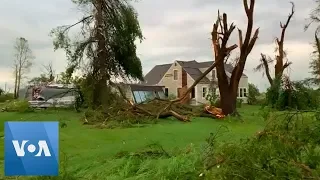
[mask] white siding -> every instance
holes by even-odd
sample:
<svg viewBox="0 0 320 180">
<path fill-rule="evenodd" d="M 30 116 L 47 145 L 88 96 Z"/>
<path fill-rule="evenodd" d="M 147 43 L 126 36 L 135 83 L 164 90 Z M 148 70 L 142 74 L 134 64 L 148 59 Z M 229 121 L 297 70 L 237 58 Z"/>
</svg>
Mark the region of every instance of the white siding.
<svg viewBox="0 0 320 180">
<path fill-rule="evenodd" d="M 182 87 L 182 67 L 175 61 L 165 74 L 158 84 L 157 85 L 161 86 L 165 86 L 165 88 L 168 88 L 168 95 L 174 95 L 176 98 L 177 94 L 177 89 Z M 178 70 L 178 80 L 174 80 L 174 70 Z"/>
<path fill-rule="evenodd" d="M 209 90 L 209 85 L 207 84 L 198 84 L 196 87 L 196 99 L 197 105 L 207 104 L 209 102 L 206 99 L 206 94 L 204 98 L 203 96 L 203 89 L 204 87 L 207 88 L 207 93 Z"/>
</svg>

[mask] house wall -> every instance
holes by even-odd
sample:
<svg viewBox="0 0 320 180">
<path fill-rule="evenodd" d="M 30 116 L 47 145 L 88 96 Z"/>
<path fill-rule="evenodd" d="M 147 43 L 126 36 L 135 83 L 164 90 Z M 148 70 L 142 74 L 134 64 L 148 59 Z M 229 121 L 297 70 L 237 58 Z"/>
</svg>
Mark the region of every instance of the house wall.
<svg viewBox="0 0 320 180">
<path fill-rule="evenodd" d="M 215 73 L 215 77 L 217 77 L 216 72 L 216 68 L 215 68 L 205 76 L 211 81 L 213 80 L 212 77 L 213 70 Z M 203 74 L 208 68 L 207 67 L 205 68 L 199 68 L 199 69 Z M 217 80 L 217 79 L 218 78 L 214 79 Z"/>
<path fill-rule="evenodd" d="M 179 63 L 175 61 L 165 74 L 164 76 L 157 85 L 161 86 L 165 86 L 165 88 L 168 88 L 168 94 L 177 97 L 177 90 L 178 88 L 182 88 L 182 68 Z M 202 89 L 203 87 L 207 87 L 209 91 L 209 84 L 198 84 L 195 88 L 195 98 L 191 100 L 190 104 L 195 105 L 205 104 L 209 102 L 206 99 L 202 97 Z M 239 84 L 238 92 L 240 93 L 240 88 L 246 88 L 247 90 L 247 95 L 248 93 L 248 78 L 246 77 L 241 77 Z M 193 78 L 188 74 L 187 75 L 187 86 L 190 87 L 194 82 Z M 178 70 L 178 80 L 174 80 L 174 70 Z M 210 80 L 212 80 L 212 72 L 210 72 L 206 77 Z M 243 99 L 243 103 L 247 103 L 247 97 L 237 97 Z M 202 73 L 203 72 L 208 68 L 201 68 L 199 69 Z M 130 90 L 131 94 L 127 94 L 127 96 L 132 98 L 132 94 Z M 218 96 L 219 94 L 219 89 L 217 88 L 216 92 Z M 214 69 L 215 71 L 214 72 L 216 73 L 216 69 Z M 215 80 L 217 81 L 217 77 Z"/>
<path fill-rule="evenodd" d="M 123 92 L 124 92 L 127 99 L 133 101 L 134 103 L 133 95 L 131 89 L 129 85 L 120 85 L 121 88 Z M 121 95 L 118 88 L 114 87 L 113 87 L 110 89 L 114 92 L 115 92 L 121 96 Z"/>
<path fill-rule="evenodd" d="M 248 77 L 241 77 L 240 82 L 239 80 L 238 92 L 240 96 L 240 88 L 246 88 L 247 96 L 248 94 L 248 88 L 249 90 L 248 81 Z M 243 103 L 247 103 L 247 97 L 238 97 L 239 99 L 243 99 Z"/>
<path fill-rule="evenodd" d="M 241 77 L 240 82 L 239 80 L 238 92 L 239 96 L 240 96 L 240 88 L 245 88 L 247 89 L 246 91 L 248 96 L 248 87 L 249 89 L 248 84 L 248 77 Z M 237 98 L 242 99 L 243 99 L 243 103 L 247 103 L 247 97 L 237 97 Z M 217 89 L 217 95 L 220 95 L 219 89 Z"/>
<path fill-rule="evenodd" d="M 206 100 L 206 96 L 207 96 L 209 89 L 209 84 L 198 84 L 196 87 L 196 100 L 197 104 L 195 105 L 199 105 L 206 104 L 209 102 Z M 206 93 L 205 97 L 203 97 L 203 88 L 206 87 L 207 89 L 207 94 Z"/>
<path fill-rule="evenodd" d="M 187 75 L 187 85 L 188 89 L 194 82 L 194 80 L 188 73 Z M 196 86 L 195 88 L 195 98 L 192 98 L 190 102 L 191 105 L 197 105 L 197 100 L 196 99 L 197 95 L 196 97 L 197 91 Z M 191 98 L 191 94 L 190 92 L 190 96 Z"/>
<path fill-rule="evenodd" d="M 175 61 L 165 74 L 158 84 L 157 85 L 161 86 L 165 86 L 165 88 L 168 88 L 168 95 L 175 95 L 173 96 L 177 97 L 177 90 L 178 88 L 182 88 L 182 67 Z M 176 80 L 174 80 L 174 70 L 178 70 L 178 79 Z"/>
</svg>

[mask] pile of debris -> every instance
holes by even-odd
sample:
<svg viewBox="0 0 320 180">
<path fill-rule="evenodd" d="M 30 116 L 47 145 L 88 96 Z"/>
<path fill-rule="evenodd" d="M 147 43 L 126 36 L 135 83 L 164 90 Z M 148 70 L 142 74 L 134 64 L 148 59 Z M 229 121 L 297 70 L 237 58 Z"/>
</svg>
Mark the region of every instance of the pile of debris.
<svg viewBox="0 0 320 180">
<path fill-rule="evenodd" d="M 85 112 L 84 121 L 85 124 L 99 124 L 101 123 L 106 125 L 111 122 L 137 124 L 144 124 L 153 121 L 157 119 L 162 119 L 170 117 L 173 117 L 180 121 L 185 122 L 190 122 L 192 117 L 208 117 L 216 119 L 220 119 L 224 117 L 221 109 L 207 105 L 208 106 L 192 106 L 187 104 L 175 103 L 170 104 L 168 101 L 160 99 L 154 99 L 144 103 L 136 104 L 130 102 L 123 101 L 123 99 L 120 99 L 111 105 L 102 109 L 93 112 L 89 111 Z M 166 109 L 162 109 L 161 107 L 167 107 Z"/>
</svg>

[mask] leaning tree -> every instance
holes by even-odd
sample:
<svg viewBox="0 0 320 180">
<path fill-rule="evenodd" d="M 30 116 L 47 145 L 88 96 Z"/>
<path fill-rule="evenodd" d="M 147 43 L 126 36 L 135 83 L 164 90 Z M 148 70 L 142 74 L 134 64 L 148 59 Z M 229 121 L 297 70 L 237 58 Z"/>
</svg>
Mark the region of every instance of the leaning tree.
<svg viewBox="0 0 320 180">
<path fill-rule="evenodd" d="M 231 52 L 239 46 L 235 44 L 230 46 L 227 45 L 229 40 L 230 36 L 235 28 L 235 26 L 232 22 L 229 26 L 228 23 L 227 15 L 228 14 L 224 13 L 221 18 L 218 12 L 218 17 L 216 21 L 213 26 L 212 35 L 212 40 L 217 71 L 218 85 L 220 93 L 220 105 L 225 115 L 236 113 L 236 104 L 239 81 L 243 73 L 247 58 L 254 46 L 259 34 L 259 29 L 256 29 L 254 33 L 252 33 L 253 29 L 253 16 L 254 12 L 255 0 L 251 0 L 249 5 L 247 0 L 243 0 L 244 7 L 248 22 L 247 23 L 247 27 L 246 34 L 243 40 L 242 30 L 238 29 L 239 35 L 239 43 L 240 53 L 230 77 L 228 77 L 225 71 L 225 65 L 227 58 Z"/>
<path fill-rule="evenodd" d="M 261 53 L 261 57 L 260 61 L 261 63 L 253 70 L 258 71 L 264 71 L 267 77 L 270 84 L 271 85 L 273 85 L 273 78 L 271 77 L 269 65 L 273 63 L 275 61 L 276 63 L 274 67 L 274 78 L 279 78 L 280 80 L 283 75 L 284 70 L 289 67 L 292 63 L 293 62 L 289 62 L 286 58 L 287 55 L 284 49 L 284 43 L 286 30 L 295 12 L 294 8 L 294 4 L 295 3 L 291 2 L 292 6 L 291 12 L 288 17 L 284 25 L 281 21 L 280 23 L 281 33 L 280 38 L 275 38 L 277 55 L 275 56 L 275 60 L 271 58 L 266 56 L 265 54 Z"/>
<path fill-rule="evenodd" d="M 54 45 L 55 49 L 61 48 L 65 50 L 69 61 L 69 65 L 66 72 L 69 76 L 84 63 L 86 66 L 86 83 L 90 90 L 90 104 L 93 108 L 97 108 L 106 103 L 110 102 L 110 93 L 108 81 L 113 78 L 130 78 L 143 80 L 141 61 L 136 54 L 136 49 L 135 40 L 139 38 L 140 42 L 143 38 L 135 10 L 128 0 L 71 0 L 78 5 L 85 15 L 80 21 L 70 25 L 59 26 L 51 31 L 51 35 L 54 36 Z M 70 29 L 78 25 L 80 26 L 79 38 L 72 40 L 68 36 Z"/>
</svg>

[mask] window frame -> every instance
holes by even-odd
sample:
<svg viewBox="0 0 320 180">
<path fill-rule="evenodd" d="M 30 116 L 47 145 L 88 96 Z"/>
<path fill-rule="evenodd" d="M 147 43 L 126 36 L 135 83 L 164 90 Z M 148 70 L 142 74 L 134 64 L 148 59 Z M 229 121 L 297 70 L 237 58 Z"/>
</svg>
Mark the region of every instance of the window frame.
<svg viewBox="0 0 320 180">
<path fill-rule="evenodd" d="M 216 80 L 217 78 L 216 69 L 213 69 L 212 72 L 212 80 Z"/>
<path fill-rule="evenodd" d="M 195 87 L 194 87 L 191 92 L 191 99 L 195 99 L 196 95 L 196 91 Z"/>
<path fill-rule="evenodd" d="M 164 93 L 167 98 L 169 95 L 169 88 L 165 88 Z"/>
<path fill-rule="evenodd" d="M 202 88 L 202 98 L 205 99 L 208 93 L 208 87 L 204 86 Z M 204 92 L 204 90 L 205 90 L 205 91 Z"/>
<path fill-rule="evenodd" d="M 247 88 L 243 88 L 243 97 L 247 97 L 248 95 Z"/>
<path fill-rule="evenodd" d="M 239 86 L 238 91 L 237 97 L 241 98 L 245 98 L 248 97 L 248 90 L 247 92 L 248 88 L 244 87 L 240 87 Z"/>
<path fill-rule="evenodd" d="M 179 79 L 178 76 L 178 71 L 179 70 L 175 69 L 173 71 L 173 80 L 176 81 Z M 175 73 L 176 71 L 176 75 L 175 77 Z"/>
</svg>

